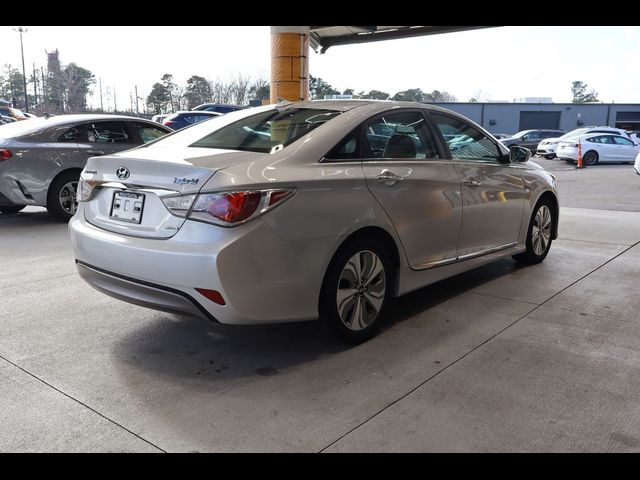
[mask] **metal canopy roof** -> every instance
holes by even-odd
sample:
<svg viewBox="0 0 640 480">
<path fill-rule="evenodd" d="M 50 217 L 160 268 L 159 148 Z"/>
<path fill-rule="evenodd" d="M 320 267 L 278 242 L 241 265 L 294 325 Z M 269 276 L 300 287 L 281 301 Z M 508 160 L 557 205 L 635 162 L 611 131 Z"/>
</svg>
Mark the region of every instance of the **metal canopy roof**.
<svg viewBox="0 0 640 480">
<path fill-rule="evenodd" d="M 310 26 L 310 42 L 312 47 L 316 52 L 324 53 L 330 46 L 386 40 L 426 35 L 430 35 L 485 28 L 492 28 L 488 26 Z"/>
</svg>

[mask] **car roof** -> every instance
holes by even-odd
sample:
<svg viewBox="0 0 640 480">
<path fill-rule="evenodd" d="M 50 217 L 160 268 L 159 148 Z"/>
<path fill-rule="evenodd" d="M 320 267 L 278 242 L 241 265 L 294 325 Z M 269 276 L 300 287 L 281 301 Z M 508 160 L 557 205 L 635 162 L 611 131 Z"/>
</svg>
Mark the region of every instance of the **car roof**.
<svg viewBox="0 0 640 480">
<path fill-rule="evenodd" d="M 12 128 L 8 129 L 6 128 L 9 124 L 4 125 L 0 131 L 0 138 L 5 138 L 18 137 L 35 133 L 53 127 L 68 125 L 85 122 L 108 120 L 123 121 L 121 120 L 137 121 L 153 123 L 149 120 L 142 118 L 121 115 L 99 114 L 70 114 L 68 115 L 59 115 L 47 117 L 40 117 L 18 122 L 21 125 L 10 124 Z"/>
<path fill-rule="evenodd" d="M 191 115 L 198 114 L 209 115 L 214 116 L 218 116 L 223 115 L 219 112 L 203 111 L 195 111 L 189 110 L 187 111 L 180 111 L 176 112 L 173 114 L 167 114 L 170 115 L 182 115 L 187 114 Z"/>
</svg>

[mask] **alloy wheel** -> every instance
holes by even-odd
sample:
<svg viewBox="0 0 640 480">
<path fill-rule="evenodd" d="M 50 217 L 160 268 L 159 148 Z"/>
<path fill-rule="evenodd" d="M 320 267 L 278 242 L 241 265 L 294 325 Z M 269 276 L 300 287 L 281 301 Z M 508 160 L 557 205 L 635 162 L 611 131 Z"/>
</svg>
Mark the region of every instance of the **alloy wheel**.
<svg viewBox="0 0 640 480">
<path fill-rule="evenodd" d="M 365 250 L 357 253 L 351 257 L 344 267 L 340 276 L 336 296 L 336 303 L 339 316 L 342 323 L 351 330 L 358 331 L 367 328 L 378 316 L 385 298 L 386 278 L 384 266 L 380 258 L 373 251 Z"/>
<path fill-rule="evenodd" d="M 532 230 L 532 244 L 535 254 L 539 256 L 543 254 L 546 250 L 551 238 L 552 218 L 550 208 L 546 205 L 542 205 L 538 210 L 534 219 Z"/>
<path fill-rule="evenodd" d="M 74 215 L 77 209 L 76 193 L 78 182 L 76 181 L 72 181 L 63 185 L 60 190 L 58 198 L 60 204 L 64 211 L 71 215 Z"/>
</svg>

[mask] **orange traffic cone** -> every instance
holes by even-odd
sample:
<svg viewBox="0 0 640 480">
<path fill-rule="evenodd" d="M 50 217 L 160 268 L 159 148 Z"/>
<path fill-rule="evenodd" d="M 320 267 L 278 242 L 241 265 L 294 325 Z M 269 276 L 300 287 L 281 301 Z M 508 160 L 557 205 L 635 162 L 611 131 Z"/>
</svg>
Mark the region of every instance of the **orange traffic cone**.
<svg viewBox="0 0 640 480">
<path fill-rule="evenodd" d="M 582 157 L 581 148 L 581 144 L 579 140 L 578 142 L 578 151 L 577 166 L 576 168 L 580 169 L 584 168 Z"/>
</svg>

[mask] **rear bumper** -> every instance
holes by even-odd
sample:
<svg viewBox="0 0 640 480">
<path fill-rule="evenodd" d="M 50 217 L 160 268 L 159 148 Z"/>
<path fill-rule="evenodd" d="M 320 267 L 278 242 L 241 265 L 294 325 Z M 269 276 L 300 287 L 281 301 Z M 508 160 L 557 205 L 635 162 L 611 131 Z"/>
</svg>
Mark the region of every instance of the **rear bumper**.
<svg viewBox="0 0 640 480">
<path fill-rule="evenodd" d="M 78 262 L 78 268 L 84 280 L 104 293 L 128 302 L 160 310 L 215 319 L 224 324 L 253 324 L 310 320 L 318 317 L 318 299 L 325 271 L 339 239 L 334 237 L 291 241 L 282 240 L 265 222 L 259 219 L 234 228 L 224 228 L 188 220 L 173 237 L 166 239 L 141 238 L 114 233 L 95 226 L 85 220 L 82 202 L 78 212 L 68 223 L 74 255 Z M 218 290 L 226 305 L 216 304 L 197 291 L 197 289 Z"/>
<path fill-rule="evenodd" d="M 184 315 L 217 321 L 208 311 L 191 296 L 182 291 L 163 286 L 141 281 L 101 269 L 76 260 L 78 272 L 82 279 L 98 291 L 118 299 L 141 306 L 171 313 Z"/>
</svg>

